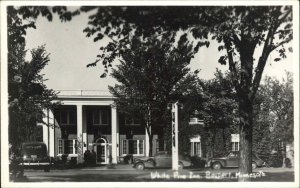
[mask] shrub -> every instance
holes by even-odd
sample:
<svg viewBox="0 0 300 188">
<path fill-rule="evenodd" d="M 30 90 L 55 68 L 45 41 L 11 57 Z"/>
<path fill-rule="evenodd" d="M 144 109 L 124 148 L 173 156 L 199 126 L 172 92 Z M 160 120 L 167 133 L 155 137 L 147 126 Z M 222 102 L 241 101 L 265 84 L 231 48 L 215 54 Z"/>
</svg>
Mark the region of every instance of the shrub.
<svg viewBox="0 0 300 188">
<path fill-rule="evenodd" d="M 274 153 L 276 154 L 271 155 L 269 161 L 270 161 L 269 163 L 271 167 L 281 167 L 283 162 L 282 156 L 278 153 Z"/>
</svg>

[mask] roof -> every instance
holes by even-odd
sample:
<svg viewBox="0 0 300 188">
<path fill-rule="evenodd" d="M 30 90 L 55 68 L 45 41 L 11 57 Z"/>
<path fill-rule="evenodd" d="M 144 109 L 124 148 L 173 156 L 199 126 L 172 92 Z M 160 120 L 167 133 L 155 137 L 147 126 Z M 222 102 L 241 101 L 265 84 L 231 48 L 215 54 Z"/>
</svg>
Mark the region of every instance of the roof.
<svg viewBox="0 0 300 188">
<path fill-rule="evenodd" d="M 55 90 L 58 94 L 57 93 L 58 98 L 113 98 L 113 96 L 109 91 L 103 90 Z"/>
</svg>

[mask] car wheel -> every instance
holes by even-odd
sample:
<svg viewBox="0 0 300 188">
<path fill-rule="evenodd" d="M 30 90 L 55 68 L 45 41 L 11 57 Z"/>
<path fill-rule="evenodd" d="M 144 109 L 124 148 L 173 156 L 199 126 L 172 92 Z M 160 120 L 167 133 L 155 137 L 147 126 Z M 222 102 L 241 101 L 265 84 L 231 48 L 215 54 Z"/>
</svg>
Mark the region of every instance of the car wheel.
<svg viewBox="0 0 300 188">
<path fill-rule="evenodd" d="M 212 168 L 217 170 L 222 168 L 222 165 L 218 162 L 214 163 L 213 162 Z"/>
<path fill-rule="evenodd" d="M 142 163 L 137 163 L 136 165 L 136 169 L 140 170 L 144 170 L 145 169 L 145 165 Z"/>
<path fill-rule="evenodd" d="M 256 169 L 257 167 L 257 166 L 256 162 L 252 162 L 252 169 Z"/>
<path fill-rule="evenodd" d="M 147 160 L 147 161 L 150 165 L 154 167 L 155 165 L 155 161 L 151 159 Z"/>
<path fill-rule="evenodd" d="M 182 162 L 179 162 L 178 166 L 178 170 L 183 170 L 184 167 Z"/>
</svg>

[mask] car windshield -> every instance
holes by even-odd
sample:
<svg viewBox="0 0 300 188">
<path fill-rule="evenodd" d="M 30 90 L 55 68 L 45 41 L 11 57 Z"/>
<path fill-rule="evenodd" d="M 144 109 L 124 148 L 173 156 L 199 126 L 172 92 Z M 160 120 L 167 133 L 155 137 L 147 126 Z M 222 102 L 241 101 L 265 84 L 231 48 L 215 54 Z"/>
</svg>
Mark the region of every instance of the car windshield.
<svg viewBox="0 0 300 188">
<path fill-rule="evenodd" d="M 38 157 L 42 157 L 47 156 L 47 150 L 45 145 L 44 144 L 34 143 L 32 144 L 24 144 L 22 147 L 22 154 L 27 156 L 30 157 L 32 155 L 36 155 Z"/>
</svg>

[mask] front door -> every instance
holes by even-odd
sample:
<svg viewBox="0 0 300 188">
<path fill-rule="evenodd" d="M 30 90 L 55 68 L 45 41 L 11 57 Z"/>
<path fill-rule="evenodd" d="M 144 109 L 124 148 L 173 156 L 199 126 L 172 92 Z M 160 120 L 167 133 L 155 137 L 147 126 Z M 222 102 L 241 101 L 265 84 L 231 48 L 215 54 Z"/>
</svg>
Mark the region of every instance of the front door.
<svg viewBox="0 0 300 188">
<path fill-rule="evenodd" d="M 101 139 L 100 141 L 96 143 L 95 147 L 96 153 L 96 163 L 99 164 L 106 164 L 108 163 L 107 158 L 107 146 L 106 141 Z"/>
</svg>

